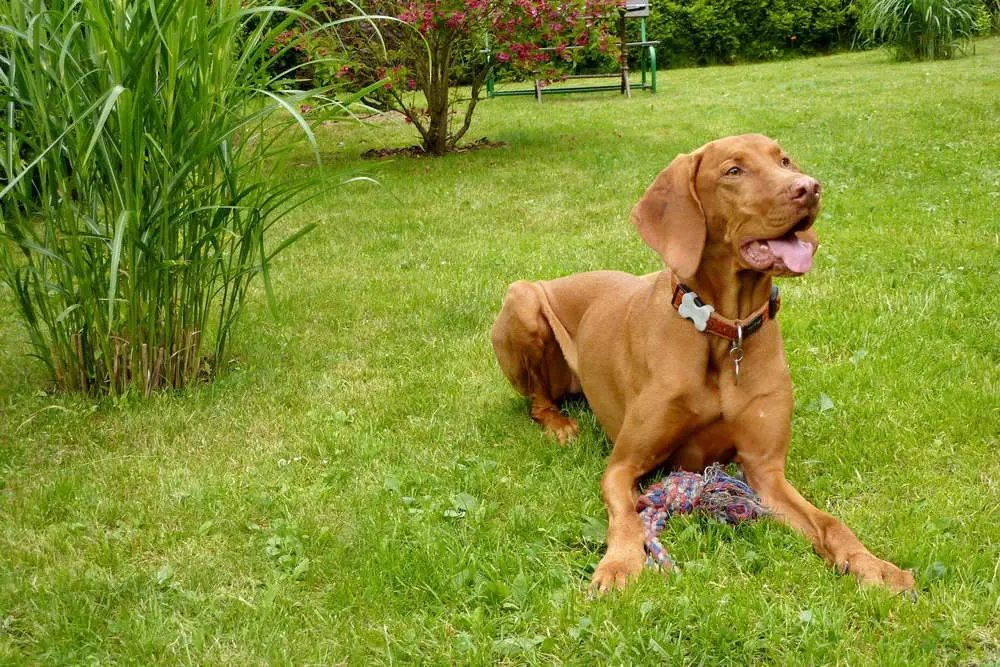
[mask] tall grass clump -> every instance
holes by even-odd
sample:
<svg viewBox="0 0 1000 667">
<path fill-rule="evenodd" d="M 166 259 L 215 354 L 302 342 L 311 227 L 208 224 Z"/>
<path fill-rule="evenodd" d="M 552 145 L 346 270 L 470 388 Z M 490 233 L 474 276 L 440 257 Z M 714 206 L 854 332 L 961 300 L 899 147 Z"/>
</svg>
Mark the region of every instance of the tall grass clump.
<svg viewBox="0 0 1000 667">
<path fill-rule="evenodd" d="M 58 388 L 93 393 L 140 391 L 179 387 L 209 373 L 222 361 L 252 280 L 260 274 L 272 300 L 267 266 L 274 256 L 310 229 L 310 224 L 282 239 L 269 239 L 273 224 L 307 196 L 316 179 L 292 178 L 282 168 L 289 156 L 289 132 L 300 132 L 316 145 L 301 106 L 332 104 L 317 91 L 295 91 L 295 69 L 269 76 L 285 50 L 274 38 L 292 22 L 310 22 L 306 13 L 233 0 L 5 0 L 0 6 L 0 277 L 8 285 L 28 331 L 35 355 L 48 366 Z"/>
<path fill-rule="evenodd" d="M 885 44 L 898 60 L 918 60 L 951 59 L 978 31 L 978 8 L 973 0 L 862 0 L 859 30 L 863 36 L 877 43 Z"/>
</svg>

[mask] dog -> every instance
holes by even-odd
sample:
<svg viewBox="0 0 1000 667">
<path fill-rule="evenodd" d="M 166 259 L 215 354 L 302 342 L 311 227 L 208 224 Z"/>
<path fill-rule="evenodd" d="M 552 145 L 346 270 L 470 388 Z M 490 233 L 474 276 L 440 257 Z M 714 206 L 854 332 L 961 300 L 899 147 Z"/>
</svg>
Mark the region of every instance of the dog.
<svg viewBox="0 0 1000 667">
<path fill-rule="evenodd" d="M 643 529 L 635 508 L 638 479 L 660 466 L 700 471 L 712 463 L 736 462 L 773 515 L 807 536 L 816 552 L 841 573 L 850 572 L 862 583 L 913 592 L 913 575 L 873 555 L 843 522 L 811 505 L 784 477 L 793 404 L 792 383 L 776 318 L 781 303 L 772 278 L 799 276 L 810 270 L 819 241 L 813 225 L 820 208 L 821 185 L 798 167 L 776 142 L 760 134 L 722 138 L 674 159 L 656 178 L 631 212 L 630 221 L 666 264 L 664 271 L 640 277 L 617 271 L 595 271 L 542 282 L 518 281 L 510 285 L 490 336 L 501 370 L 516 390 L 530 399 L 530 416 L 564 445 L 578 434 L 578 425 L 559 411 L 559 400 L 581 392 L 614 445 L 600 485 L 609 520 L 606 552 L 593 574 L 590 590 L 600 592 L 624 587 L 641 573 L 645 562 Z"/>
</svg>

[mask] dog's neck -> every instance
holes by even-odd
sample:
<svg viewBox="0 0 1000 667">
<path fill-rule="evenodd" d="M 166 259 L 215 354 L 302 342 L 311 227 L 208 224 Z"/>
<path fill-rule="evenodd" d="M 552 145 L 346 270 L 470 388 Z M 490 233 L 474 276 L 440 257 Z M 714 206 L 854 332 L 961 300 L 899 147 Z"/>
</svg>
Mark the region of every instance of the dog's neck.
<svg viewBox="0 0 1000 667">
<path fill-rule="evenodd" d="M 712 305 L 718 314 L 728 319 L 745 321 L 756 311 L 769 301 L 772 287 L 772 277 L 768 274 L 744 269 L 735 264 L 722 270 L 719 265 L 707 266 L 704 262 L 690 279 L 678 279 L 691 290 L 697 293 L 702 302 Z"/>
</svg>

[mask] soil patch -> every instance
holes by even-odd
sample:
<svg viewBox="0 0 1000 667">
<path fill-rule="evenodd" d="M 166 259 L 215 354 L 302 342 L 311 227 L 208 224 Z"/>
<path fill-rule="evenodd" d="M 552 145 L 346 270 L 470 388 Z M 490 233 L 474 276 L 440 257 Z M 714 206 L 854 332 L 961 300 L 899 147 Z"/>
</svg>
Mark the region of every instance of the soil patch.
<svg viewBox="0 0 1000 667">
<path fill-rule="evenodd" d="M 402 156 L 409 157 L 425 157 L 430 155 L 420 146 L 416 145 L 405 147 L 392 147 L 372 149 L 362 153 L 361 157 L 367 159 L 380 159 L 390 157 Z M 477 149 L 490 148 L 501 148 L 507 146 L 507 142 L 500 141 L 496 142 L 489 141 L 486 137 L 480 139 L 460 146 L 450 151 L 456 153 L 462 153 Z"/>
</svg>

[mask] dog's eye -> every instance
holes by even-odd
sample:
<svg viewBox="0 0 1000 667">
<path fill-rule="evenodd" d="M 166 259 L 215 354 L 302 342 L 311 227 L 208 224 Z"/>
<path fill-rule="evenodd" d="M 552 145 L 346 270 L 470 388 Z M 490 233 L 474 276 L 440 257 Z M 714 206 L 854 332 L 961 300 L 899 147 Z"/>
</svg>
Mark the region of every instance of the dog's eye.
<svg viewBox="0 0 1000 667">
<path fill-rule="evenodd" d="M 741 174 L 742 170 L 738 167 L 734 166 L 729 169 L 726 173 L 727 175 L 732 176 L 737 176 Z"/>
<path fill-rule="evenodd" d="M 785 157 L 782 157 L 781 162 L 781 166 L 784 167 L 789 167 L 791 163 L 789 158 Z"/>
</svg>

